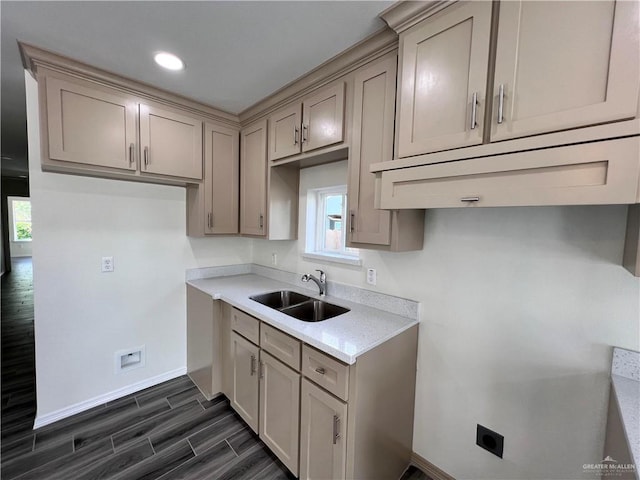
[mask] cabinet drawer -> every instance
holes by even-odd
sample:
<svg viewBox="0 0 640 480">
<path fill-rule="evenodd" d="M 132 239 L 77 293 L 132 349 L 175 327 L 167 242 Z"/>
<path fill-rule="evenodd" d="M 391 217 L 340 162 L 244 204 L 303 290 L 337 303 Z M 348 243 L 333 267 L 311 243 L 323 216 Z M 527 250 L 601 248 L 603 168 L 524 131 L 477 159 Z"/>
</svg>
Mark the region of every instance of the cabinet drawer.
<svg viewBox="0 0 640 480">
<path fill-rule="evenodd" d="M 325 354 L 303 344 L 302 365 L 302 374 L 335 395 L 344 400 L 348 400 L 349 366 L 342 363 Z"/>
<path fill-rule="evenodd" d="M 640 137 L 629 138 L 547 149 L 389 171 L 382 174 L 380 196 L 382 209 L 462 207 L 470 204 L 489 207 L 503 206 L 583 205 L 598 204 L 630 204 L 636 202 L 640 167 L 639 153 L 640 147 Z"/>
<path fill-rule="evenodd" d="M 232 329 L 257 345 L 259 344 L 260 334 L 259 336 L 260 324 L 259 320 L 235 308 L 232 308 L 231 321 Z"/>
<path fill-rule="evenodd" d="M 278 330 L 268 325 L 263 324 L 260 333 L 260 347 L 265 350 L 281 361 L 295 370 L 300 372 L 300 360 L 301 342 Z"/>
</svg>

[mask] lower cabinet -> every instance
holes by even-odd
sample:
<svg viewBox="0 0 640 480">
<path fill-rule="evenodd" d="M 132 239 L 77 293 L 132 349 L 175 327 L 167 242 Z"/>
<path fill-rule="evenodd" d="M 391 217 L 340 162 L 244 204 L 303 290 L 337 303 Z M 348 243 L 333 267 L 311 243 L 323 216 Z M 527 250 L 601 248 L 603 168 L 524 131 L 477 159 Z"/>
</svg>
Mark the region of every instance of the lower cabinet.
<svg viewBox="0 0 640 480">
<path fill-rule="evenodd" d="M 298 476 L 299 448 L 300 387 L 300 374 L 287 366 L 234 331 L 231 334 L 232 381 L 231 398 L 231 405 L 261 439 L 294 475 Z"/>
<path fill-rule="evenodd" d="M 299 438 L 300 400 L 300 374 L 291 369 L 267 353 L 262 349 L 260 356 L 260 399 L 259 430 L 261 439 L 274 452 L 293 474 L 298 475 Z"/>
<path fill-rule="evenodd" d="M 231 332 L 232 382 L 232 395 L 230 399 L 231 405 L 234 409 L 257 434 L 258 432 L 259 396 L 259 375 L 258 371 L 259 351 L 259 347 L 250 342 L 235 332 Z"/>
<path fill-rule="evenodd" d="M 344 479 L 346 475 L 346 442 L 347 404 L 337 399 L 308 380 L 302 379 L 301 402 L 300 455 L 300 478 L 305 480 Z"/>
<path fill-rule="evenodd" d="M 346 479 L 383 480 L 400 477 L 411 461 L 417 349 L 417 326 L 410 328 L 361 355 L 354 364 L 348 365 L 235 308 L 222 306 L 221 311 L 226 312 L 231 330 L 226 340 L 230 346 L 228 356 L 223 352 L 219 360 L 223 365 L 223 390 L 230 399 L 232 407 L 260 437 L 266 445 L 294 475 L 304 480 L 342 480 Z"/>
</svg>

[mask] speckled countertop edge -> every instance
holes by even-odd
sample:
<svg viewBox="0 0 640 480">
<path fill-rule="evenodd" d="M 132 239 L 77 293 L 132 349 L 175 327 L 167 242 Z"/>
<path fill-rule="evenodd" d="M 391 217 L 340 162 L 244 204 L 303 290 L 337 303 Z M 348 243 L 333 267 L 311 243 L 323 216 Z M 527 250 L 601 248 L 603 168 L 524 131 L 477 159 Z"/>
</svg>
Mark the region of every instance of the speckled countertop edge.
<svg viewBox="0 0 640 480">
<path fill-rule="evenodd" d="M 221 277 L 188 280 L 186 283 L 211 296 L 215 299 L 222 300 L 324 352 L 348 364 L 354 364 L 358 357 L 393 337 L 418 324 L 418 320 L 408 318 L 328 295 L 323 300 L 350 308 L 350 312 L 322 322 L 310 323 L 301 321 L 251 300 L 249 296 L 284 289 L 297 291 L 309 295 L 309 291 L 287 283 L 253 274 L 241 274 Z"/>
<path fill-rule="evenodd" d="M 614 347 L 612 360 L 611 381 L 631 455 L 633 462 L 636 466 L 640 466 L 640 352 L 633 351 Z"/>
</svg>

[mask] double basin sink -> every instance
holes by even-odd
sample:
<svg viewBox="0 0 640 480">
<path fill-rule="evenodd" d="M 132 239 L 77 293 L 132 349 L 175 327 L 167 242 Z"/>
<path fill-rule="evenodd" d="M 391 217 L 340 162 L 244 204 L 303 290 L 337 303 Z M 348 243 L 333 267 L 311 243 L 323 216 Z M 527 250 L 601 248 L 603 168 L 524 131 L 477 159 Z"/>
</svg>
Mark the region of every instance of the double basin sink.
<svg viewBox="0 0 640 480">
<path fill-rule="evenodd" d="M 295 292 L 291 291 L 277 291 L 248 297 L 252 300 L 302 321 L 309 322 L 317 322 L 329 319 L 350 311 L 349 309 L 342 307 Z"/>
</svg>

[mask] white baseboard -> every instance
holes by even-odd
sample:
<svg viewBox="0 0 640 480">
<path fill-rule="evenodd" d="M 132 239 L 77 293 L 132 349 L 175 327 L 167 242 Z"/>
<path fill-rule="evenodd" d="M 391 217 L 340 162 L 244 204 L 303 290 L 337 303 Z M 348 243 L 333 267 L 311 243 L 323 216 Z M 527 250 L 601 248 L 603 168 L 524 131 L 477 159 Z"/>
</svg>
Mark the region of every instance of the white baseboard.
<svg viewBox="0 0 640 480">
<path fill-rule="evenodd" d="M 455 480 L 455 478 L 442 470 L 413 451 L 411 458 L 411 463 L 413 464 L 434 480 Z"/>
<path fill-rule="evenodd" d="M 47 425 L 95 407 L 158 384 L 181 376 L 187 373 L 186 366 L 142 381 L 107 393 L 44 415 L 37 415 L 34 422 L 34 429 L 40 428 Z"/>
</svg>

